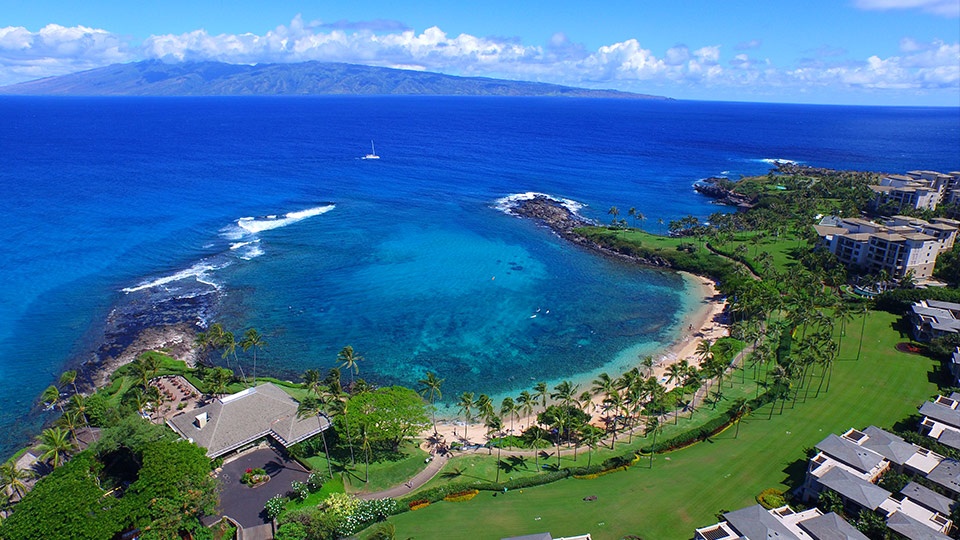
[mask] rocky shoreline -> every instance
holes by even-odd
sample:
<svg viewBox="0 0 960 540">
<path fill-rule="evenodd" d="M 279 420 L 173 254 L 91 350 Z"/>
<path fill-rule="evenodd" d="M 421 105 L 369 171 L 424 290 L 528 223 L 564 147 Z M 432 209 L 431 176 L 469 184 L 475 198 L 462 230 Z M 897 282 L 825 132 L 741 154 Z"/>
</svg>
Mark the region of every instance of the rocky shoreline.
<svg viewBox="0 0 960 540">
<path fill-rule="evenodd" d="M 549 228 L 564 239 L 605 256 L 651 267 L 665 269 L 673 269 L 670 262 L 659 257 L 642 257 L 614 250 L 589 239 L 577 233 L 575 229 L 580 227 L 597 226 L 598 224 L 577 214 L 560 201 L 545 195 L 536 195 L 531 198 L 518 201 L 509 213 L 524 218 L 532 219 Z"/>
</svg>

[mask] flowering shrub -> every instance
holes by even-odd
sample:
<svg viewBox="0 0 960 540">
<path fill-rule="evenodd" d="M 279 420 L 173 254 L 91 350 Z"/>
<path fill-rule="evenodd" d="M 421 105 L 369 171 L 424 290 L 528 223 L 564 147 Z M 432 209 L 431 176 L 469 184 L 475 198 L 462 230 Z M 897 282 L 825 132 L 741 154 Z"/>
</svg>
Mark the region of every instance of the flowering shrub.
<svg viewBox="0 0 960 540">
<path fill-rule="evenodd" d="M 475 489 L 470 490 L 462 491 L 445 496 L 443 500 L 450 502 L 463 502 L 468 501 L 475 497 L 479 492 L 479 491 Z"/>
<path fill-rule="evenodd" d="M 248 467 L 241 479 L 241 483 L 253 486 L 265 482 L 270 478 L 264 469 L 260 468 L 253 469 Z"/>
<path fill-rule="evenodd" d="M 386 499 L 366 500 L 360 501 L 354 511 L 343 520 L 338 528 L 338 533 L 342 536 L 350 536 L 362 530 L 377 521 L 385 519 L 396 511 L 397 503 L 394 499 Z"/>
<path fill-rule="evenodd" d="M 574 475 L 574 478 L 579 479 L 595 479 L 601 476 L 615 472 L 624 471 L 628 470 L 630 466 L 622 466 L 609 469 L 603 470 L 596 473 L 592 473 L 583 475 Z"/>
<path fill-rule="evenodd" d="M 285 503 L 285 499 L 278 495 L 266 500 L 265 506 L 265 510 L 269 519 L 274 519 L 283 511 Z"/>
<path fill-rule="evenodd" d="M 411 511 L 419 510 L 428 506 L 431 504 L 429 500 L 421 499 L 416 501 L 412 501 L 408 504 Z"/>
<path fill-rule="evenodd" d="M 308 477 L 306 484 L 310 492 L 316 492 L 322 489 L 324 479 L 323 475 L 317 472 L 312 472 Z"/>
<path fill-rule="evenodd" d="M 298 481 L 293 481 L 291 484 L 291 488 L 295 498 L 300 501 L 304 500 L 308 497 L 310 492 L 306 483 Z"/>
</svg>

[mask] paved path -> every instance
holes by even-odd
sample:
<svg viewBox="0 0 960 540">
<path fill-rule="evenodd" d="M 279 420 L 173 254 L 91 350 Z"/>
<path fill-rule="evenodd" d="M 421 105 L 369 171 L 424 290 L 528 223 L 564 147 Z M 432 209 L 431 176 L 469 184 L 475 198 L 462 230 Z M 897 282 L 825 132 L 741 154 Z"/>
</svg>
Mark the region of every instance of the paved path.
<svg viewBox="0 0 960 540">
<path fill-rule="evenodd" d="M 425 469 L 421 471 L 410 480 L 405 483 L 383 491 L 372 493 L 360 494 L 359 498 L 368 500 L 387 498 L 399 498 L 404 496 L 419 488 L 433 478 L 440 470 L 449 458 L 445 456 L 436 456 L 430 462 Z"/>
</svg>

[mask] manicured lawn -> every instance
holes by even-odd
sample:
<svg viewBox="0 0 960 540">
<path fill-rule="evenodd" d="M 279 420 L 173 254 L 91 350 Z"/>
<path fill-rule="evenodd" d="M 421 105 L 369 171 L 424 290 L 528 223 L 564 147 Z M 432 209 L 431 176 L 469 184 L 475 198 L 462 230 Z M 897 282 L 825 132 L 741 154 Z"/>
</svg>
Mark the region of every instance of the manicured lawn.
<svg viewBox="0 0 960 540">
<path fill-rule="evenodd" d="M 328 496 L 333 493 L 340 493 L 344 492 L 344 488 L 342 480 L 337 476 L 331 480 L 327 480 L 319 491 L 312 493 L 304 501 L 289 501 L 286 506 L 286 511 L 290 511 L 305 508 L 315 507 L 324 500 Z"/>
<path fill-rule="evenodd" d="M 896 352 L 894 345 L 903 339 L 894 327 L 897 318 L 887 313 L 870 312 L 860 361 L 855 361 L 859 339 L 859 318 L 850 324 L 828 393 L 787 408 L 782 416 L 775 412 L 769 421 L 770 406 L 763 407 L 744 420 L 737 440 L 731 428 L 709 441 L 656 458 L 651 470 L 646 459 L 627 471 L 588 480 L 568 479 L 544 486 L 498 494 L 483 492 L 472 501 L 461 503 L 438 502 L 430 507 L 391 518 L 400 538 L 442 538 L 468 524 L 484 523 L 482 529 L 473 528 L 477 538 L 498 538 L 549 531 L 555 536 L 591 533 L 594 539 L 618 539 L 630 533 L 648 539 L 678 540 L 691 538 L 695 528 L 715 523 L 717 512 L 755 504 L 755 497 L 763 488 L 793 489 L 801 483 L 805 469 L 805 450 L 814 446 L 827 435 L 872 424 L 887 428 L 915 413 L 919 404 L 938 392 L 939 366 L 928 358 Z M 596 495 L 597 501 L 585 502 L 583 498 Z"/>
<path fill-rule="evenodd" d="M 425 459 L 430 455 L 412 443 L 403 448 L 404 458 L 396 461 L 389 461 L 371 462 L 369 466 L 369 481 L 364 483 L 365 473 L 365 465 L 362 452 L 359 448 L 355 448 L 357 461 L 355 466 L 334 462 L 333 469 L 335 475 L 339 473 L 347 493 L 363 493 L 381 491 L 401 484 L 407 481 L 426 467 Z M 305 460 L 315 470 L 325 474 L 327 470 L 326 463 L 323 456 L 315 456 Z"/>
<path fill-rule="evenodd" d="M 762 238 L 758 244 L 753 243 L 752 238 L 759 233 L 753 232 L 737 233 L 732 240 L 721 245 L 712 242 L 711 246 L 719 253 L 729 256 L 733 255 L 738 246 L 743 245 L 747 250 L 744 257 L 754 269 L 758 271 L 762 270 L 762 266 L 755 260 L 758 255 L 765 252 L 770 254 L 773 266 L 779 272 L 783 272 L 798 264 L 795 254 L 799 251 L 804 251 L 810 249 L 806 242 L 798 239 L 793 233 L 783 232 L 779 238 L 768 234 Z"/>
</svg>

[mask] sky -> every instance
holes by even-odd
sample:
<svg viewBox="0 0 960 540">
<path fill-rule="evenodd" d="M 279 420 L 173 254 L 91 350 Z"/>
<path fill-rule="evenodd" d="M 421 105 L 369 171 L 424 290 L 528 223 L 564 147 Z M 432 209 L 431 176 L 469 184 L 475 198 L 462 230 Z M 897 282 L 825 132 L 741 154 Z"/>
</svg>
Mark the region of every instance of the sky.
<svg viewBox="0 0 960 540">
<path fill-rule="evenodd" d="M 801 103 L 960 107 L 960 0 L 607 0 L 601 3 L 578 0 L 442 0 L 273 0 L 0 0 L 0 85 L 141 60 L 183 61 L 208 60 L 246 64 L 281 62 L 328 61 L 552 83 L 662 95 L 678 99 Z"/>
</svg>

